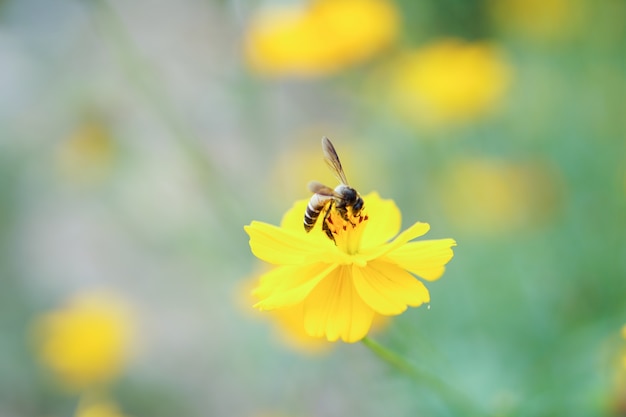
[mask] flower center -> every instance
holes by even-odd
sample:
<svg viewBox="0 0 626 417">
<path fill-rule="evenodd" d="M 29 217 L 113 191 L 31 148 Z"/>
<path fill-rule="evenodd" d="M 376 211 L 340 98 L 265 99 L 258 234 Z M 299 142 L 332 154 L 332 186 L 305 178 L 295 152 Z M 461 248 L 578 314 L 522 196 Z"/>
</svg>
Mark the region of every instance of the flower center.
<svg viewBox="0 0 626 417">
<path fill-rule="evenodd" d="M 359 253 L 361 238 L 369 219 L 367 214 L 364 209 L 355 214 L 350 206 L 343 216 L 338 209 L 333 207 L 331 212 L 327 219 L 327 224 L 338 249 L 348 255 L 355 255 Z"/>
</svg>

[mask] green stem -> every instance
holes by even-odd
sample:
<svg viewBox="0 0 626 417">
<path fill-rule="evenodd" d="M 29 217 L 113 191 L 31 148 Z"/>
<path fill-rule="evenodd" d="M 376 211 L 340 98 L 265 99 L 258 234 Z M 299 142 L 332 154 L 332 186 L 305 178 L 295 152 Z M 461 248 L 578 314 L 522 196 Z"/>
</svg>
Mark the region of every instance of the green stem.
<svg viewBox="0 0 626 417">
<path fill-rule="evenodd" d="M 468 397 L 436 376 L 419 369 L 413 364 L 403 357 L 395 352 L 383 346 L 374 340 L 367 337 L 362 339 L 362 343 L 372 351 L 377 356 L 391 366 L 396 369 L 407 375 L 417 382 L 425 385 L 438 392 L 445 401 L 452 406 L 455 406 L 464 412 L 463 415 L 481 416 L 485 415 Z"/>
</svg>

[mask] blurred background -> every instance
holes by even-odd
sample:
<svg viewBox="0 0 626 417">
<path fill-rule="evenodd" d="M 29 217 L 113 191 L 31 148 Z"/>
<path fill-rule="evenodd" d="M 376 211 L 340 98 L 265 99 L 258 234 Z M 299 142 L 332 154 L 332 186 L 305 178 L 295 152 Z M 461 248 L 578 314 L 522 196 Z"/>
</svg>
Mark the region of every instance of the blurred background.
<svg viewBox="0 0 626 417">
<path fill-rule="evenodd" d="M 352 185 L 362 193 L 375 191 L 399 204 L 405 227 L 418 220 L 431 223 L 430 238 L 454 237 L 459 244 L 443 278 L 430 284 L 431 306 L 411 310 L 378 326 L 374 338 L 463 393 L 487 416 L 626 416 L 626 292 L 626 2 L 619 0 L 325 0 L 316 1 L 166 0 L 4 0 L 0 2 L 0 416 L 189 416 L 296 417 L 453 416 L 476 415 L 445 400 L 433 388 L 399 375 L 360 344 L 313 342 L 291 332 L 289 323 L 252 309 L 248 292 L 263 267 L 250 252 L 243 226 L 256 219 L 276 224 L 295 200 L 310 196 L 305 185 L 313 179 L 333 185 L 335 180 L 322 161 L 320 138 L 325 134 L 334 141 Z"/>
</svg>

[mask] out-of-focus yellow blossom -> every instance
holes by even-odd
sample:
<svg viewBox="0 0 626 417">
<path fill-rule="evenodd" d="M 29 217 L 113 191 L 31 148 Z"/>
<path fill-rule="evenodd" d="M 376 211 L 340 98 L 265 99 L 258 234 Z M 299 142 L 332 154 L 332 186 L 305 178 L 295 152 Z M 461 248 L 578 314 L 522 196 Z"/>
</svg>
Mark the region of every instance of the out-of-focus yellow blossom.
<svg viewBox="0 0 626 417">
<path fill-rule="evenodd" d="M 580 23 L 583 12 L 582 2 L 578 0 L 490 0 L 490 8 L 495 20 L 504 31 L 514 31 L 535 39 L 547 40 L 565 37 L 574 31 Z"/>
<path fill-rule="evenodd" d="M 418 222 L 400 234 L 401 214 L 393 201 L 381 199 L 375 192 L 363 196 L 364 208 L 358 213 L 349 210 L 346 221 L 335 208 L 330 212 L 329 225 L 334 241 L 322 230 L 323 214 L 309 234 L 305 232 L 302 219 L 309 200 L 298 201 L 285 215 L 280 227 L 256 221 L 245 227 L 252 251 L 257 257 L 276 266 L 261 277 L 254 294 L 260 301 L 254 306 L 265 311 L 280 310 L 292 315 L 292 319 L 299 321 L 309 336 L 335 341 L 339 339 L 351 343 L 361 340 L 370 331 L 375 315 L 391 316 L 401 314 L 409 306 L 416 307 L 431 300 L 428 290 L 413 274 L 430 281 L 440 278 L 453 254 L 452 247 L 456 245 L 454 239 L 411 241 L 429 231 L 429 224 Z"/>
<path fill-rule="evenodd" d="M 467 42 L 457 39 L 444 39 L 415 50 L 403 53 L 384 73 L 390 87 L 391 98 L 400 114 L 416 124 L 435 127 L 452 122 L 459 122 L 474 118 L 494 108 L 505 95 L 511 80 L 511 70 L 499 49 L 491 43 L 483 42 Z"/>
<path fill-rule="evenodd" d="M 42 361 L 59 379 L 62 385 L 71 390 L 80 390 L 109 382 L 120 374 L 128 358 L 131 343 L 132 319 L 127 306 L 119 299 L 108 293 L 96 292 L 77 295 L 68 301 L 63 307 L 45 314 L 36 320 L 33 327 L 35 347 Z"/>
<path fill-rule="evenodd" d="M 399 24 L 398 14 L 392 3 L 386 0 L 318 0 L 302 6 L 279 6 L 263 11 L 252 19 L 246 38 L 245 50 L 250 66 L 257 72 L 268 75 L 317 76 L 332 73 L 372 57 L 393 42 L 397 36 Z"/>
<path fill-rule="evenodd" d="M 97 397 L 98 398 L 90 398 L 81 400 L 75 414 L 75 417 L 125 417 L 125 414 L 122 413 L 118 405 L 109 399 Z"/>
<path fill-rule="evenodd" d="M 529 224 L 535 224 L 550 214 L 558 203 L 561 193 L 558 178 L 553 171 L 538 163 L 513 163 L 498 159 L 480 158 L 472 159 L 468 158 L 454 162 L 441 187 L 443 193 L 442 198 L 447 214 L 457 227 L 473 233 L 484 234 L 506 233 Z"/>
<path fill-rule="evenodd" d="M 112 166 L 115 155 L 115 145 L 109 133 L 102 124 L 95 122 L 89 122 L 79 127 L 70 137 L 60 143 L 56 157 L 57 163 L 60 173 L 70 181 L 81 184 L 98 182 L 106 177 Z"/>
<path fill-rule="evenodd" d="M 625 352 L 622 356 L 622 364 L 625 372 L 626 370 L 626 354 Z M 621 333 L 623 338 L 626 339 L 626 326 L 625 324 L 622 328 Z"/>
<path fill-rule="evenodd" d="M 622 416 L 626 415 L 626 324 L 621 329 L 620 335 L 624 340 L 619 345 L 614 357 L 616 366 L 613 375 L 613 384 L 610 396 L 610 415 L 615 416 Z"/>
</svg>

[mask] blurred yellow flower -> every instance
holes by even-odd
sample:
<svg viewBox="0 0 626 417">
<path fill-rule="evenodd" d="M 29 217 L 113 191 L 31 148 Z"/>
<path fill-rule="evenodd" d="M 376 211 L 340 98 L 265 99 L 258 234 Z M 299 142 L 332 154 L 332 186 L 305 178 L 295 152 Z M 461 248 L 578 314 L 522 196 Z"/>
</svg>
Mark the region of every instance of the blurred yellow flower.
<svg viewBox="0 0 626 417">
<path fill-rule="evenodd" d="M 542 164 L 536 163 L 515 163 L 502 160 L 482 157 L 461 159 L 452 163 L 452 168 L 445 176 L 441 187 L 443 203 L 449 217 L 460 229 L 479 234 L 489 234 L 506 233 L 530 224 L 537 224 L 554 210 L 562 192 L 559 188 L 559 182 L 555 173 Z"/>
<path fill-rule="evenodd" d="M 132 326 L 129 311 L 123 302 L 112 295 L 100 292 L 81 294 L 68 301 L 66 305 L 43 315 L 36 320 L 33 327 L 35 347 L 43 363 L 54 372 L 65 387 L 76 391 L 108 382 L 119 375 L 127 359 L 130 347 Z"/>
<path fill-rule="evenodd" d="M 409 306 L 415 307 L 430 301 L 429 293 L 423 283 L 415 278 L 414 274 L 426 280 L 436 280 L 443 274 L 446 263 L 454 256 L 451 247 L 457 245 L 453 239 L 444 239 L 409 242 L 429 231 L 429 224 L 418 222 L 399 235 L 401 214 L 393 201 L 381 199 L 375 192 L 364 196 L 365 207 L 357 217 L 351 212 L 347 222 L 334 208 L 330 214 L 330 225 L 335 241 L 331 240 L 322 229 L 322 217 L 309 234 L 303 229 L 303 216 L 309 200 L 300 200 L 286 213 L 280 227 L 256 221 L 245 227 L 252 251 L 258 258 L 277 266 L 261 277 L 254 294 L 260 301 L 254 306 L 261 310 L 281 310 L 301 323 L 308 335 L 334 341 L 340 339 L 351 343 L 362 339 L 370 329 L 375 315 L 391 316 L 401 314 Z"/>
<path fill-rule="evenodd" d="M 246 37 L 245 52 L 250 65 L 257 72 L 269 75 L 319 76 L 335 72 L 368 59 L 392 43 L 397 36 L 399 24 L 398 14 L 393 4 L 387 0 L 317 0 L 306 6 L 276 6 L 259 14 L 252 19 Z"/>
<path fill-rule="evenodd" d="M 493 108 L 503 97 L 509 86 L 511 78 L 511 70 L 496 46 L 482 41 L 471 43 L 456 39 L 444 39 L 412 51 L 407 51 L 396 60 L 384 74 L 389 80 L 391 98 L 400 114 L 418 124 L 435 127 L 446 123 L 463 121 L 474 118 Z"/>
<path fill-rule="evenodd" d="M 623 365 L 625 371 L 626 369 L 626 353 L 624 353 L 622 357 L 622 363 Z M 623 338 L 626 339 L 626 326 L 625 324 L 622 328 L 621 333 Z"/>
<path fill-rule="evenodd" d="M 490 0 L 489 5 L 494 19 L 505 31 L 515 31 L 530 37 L 544 40 L 557 39 L 567 35 L 580 23 L 580 19 L 583 13 L 581 0 Z"/>
<path fill-rule="evenodd" d="M 125 417 L 125 414 L 122 413 L 117 404 L 110 400 L 99 397 L 85 399 L 81 400 L 75 414 L 75 417 Z"/>
<path fill-rule="evenodd" d="M 96 182 L 101 180 L 110 172 L 115 154 L 115 148 L 114 143 L 109 133 L 102 124 L 95 122 L 89 122 L 78 127 L 76 131 L 59 145 L 56 156 L 57 165 L 61 174 L 70 181 L 82 184 Z"/>
</svg>

